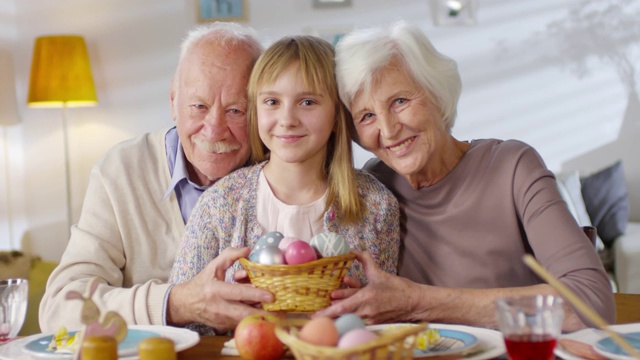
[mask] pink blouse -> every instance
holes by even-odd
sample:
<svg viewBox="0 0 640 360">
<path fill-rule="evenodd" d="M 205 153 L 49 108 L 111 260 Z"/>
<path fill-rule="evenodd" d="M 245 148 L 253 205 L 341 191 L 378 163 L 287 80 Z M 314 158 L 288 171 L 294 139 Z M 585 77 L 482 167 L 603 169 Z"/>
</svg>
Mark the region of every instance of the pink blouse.
<svg viewBox="0 0 640 360">
<path fill-rule="evenodd" d="M 260 171 L 257 193 L 257 219 L 264 232 L 277 231 L 286 236 L 292 237 L 309 242 L 312 237 L 319 233 L 327 231 L 323 224 L 324 210 L 328 189 L 323 196 L 309 204 L 303 205 L 290 205 L 283 202 L 276 197 L 272 190 L 265 176 L 263 171 Z"/>
</svg>

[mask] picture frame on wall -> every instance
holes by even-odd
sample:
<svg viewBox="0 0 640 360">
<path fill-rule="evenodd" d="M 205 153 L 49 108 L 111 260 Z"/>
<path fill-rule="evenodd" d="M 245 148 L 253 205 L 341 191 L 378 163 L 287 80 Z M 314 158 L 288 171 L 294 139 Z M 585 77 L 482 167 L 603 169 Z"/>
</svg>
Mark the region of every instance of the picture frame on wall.
<svg viewBox="0 0 640 360">
<path fill-rule="evenodd" d="M 343 7 L 347 7 L 351 6 L 351 0 L 312 0 L 312 4 L 314 9 L 330 8 Z"/>
<path fill-rule="evenodd" d="M 197 6 L 198 8 L 198 18 L 200 22 L 225 21 L 234 21 L 238 22 L 247 21 L 248 17 L 248 5 L 247 0 L 198 0 Z"/>
<path fill-rule="evenodd" d="M 439 26 L 460 26 L 473 25 L 477 23 L 477 0 L 432 0 L 431 4 L 433 13 L 434 23 Z"/>
<path fill-rule="evenodd" d="M 353 30 L 353 26 L 348 26 L 339 26 L 324 28 L 307 27 L 303 28 L 303 33 L 309 35 L 317 36 L 327 41 L 335 46 L 342 37 L 343 36 Z"/>
</svg>

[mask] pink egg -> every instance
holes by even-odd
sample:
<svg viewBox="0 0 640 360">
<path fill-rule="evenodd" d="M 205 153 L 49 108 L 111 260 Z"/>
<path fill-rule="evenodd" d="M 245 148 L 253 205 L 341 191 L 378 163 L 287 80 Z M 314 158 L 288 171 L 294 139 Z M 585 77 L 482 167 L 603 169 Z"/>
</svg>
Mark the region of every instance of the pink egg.
<svg viewBox="0 0 640 360">
<path fill-rule="evenodd" d="M 282 238 L 278 245 L 279 248 L 284 252 L 289 244 L 290 244 L 295 241 L 298 241 L 299 239 L 293 237 L 285 236 L 286 237 Z"/>
<path fill-rule="evenodd" d="M 304 241 L 300 240 L 297 240 L 292 242 L 286 247 L 285 252 L 285 259 L 288 264 L 293 265 L 305 263 L 316 260 L 317 256 L 314 248 Z"/>
<path fill-rule="evenodd" d="M 373 340 L 379 337 L 378 335 L 368 330 L 360 328 L 357 328 L 349 331 L 340 337 L 338 344 L 338 348 L 346 348 L 351 347 L 365 343 Z"/>
</svg>

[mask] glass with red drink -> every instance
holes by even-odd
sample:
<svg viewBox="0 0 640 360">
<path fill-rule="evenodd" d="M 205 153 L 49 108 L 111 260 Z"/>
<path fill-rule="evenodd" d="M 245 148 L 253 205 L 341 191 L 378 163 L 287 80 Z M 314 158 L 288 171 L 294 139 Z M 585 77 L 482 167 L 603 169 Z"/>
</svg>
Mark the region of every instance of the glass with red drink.
<svg viewBox="0 0 640 360">
<path fill-rule="evenodd" d="M 499 328 L 503 335 L 508 355 L 511 360 L 548 360 L 553 359 L 556 342 L 561 333 L 564 318 L 563 301 L 560 297 L 549 295 L 536 295 L 530 296 L 498 299 L 496 303 L 496 315 Z"/>
</svg>

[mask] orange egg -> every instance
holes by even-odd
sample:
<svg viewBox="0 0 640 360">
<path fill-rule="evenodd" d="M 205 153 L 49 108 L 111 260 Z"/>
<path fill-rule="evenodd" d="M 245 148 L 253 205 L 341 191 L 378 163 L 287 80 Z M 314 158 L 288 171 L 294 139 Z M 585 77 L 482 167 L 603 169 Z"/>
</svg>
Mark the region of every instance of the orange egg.
<svg viewBox="0 0 640 360">
<path fill-rule="evenodd" d="M 316 318 L 309 321 L 304 325 L 300 331 L 299 336 L 300 339 L 310 344 L 324 346 L 336 346 L 338 342 L 339 336 L 338 331 L 332 319 L 325 317 L 319 317 L 321 318 Z"/>
</svg>

